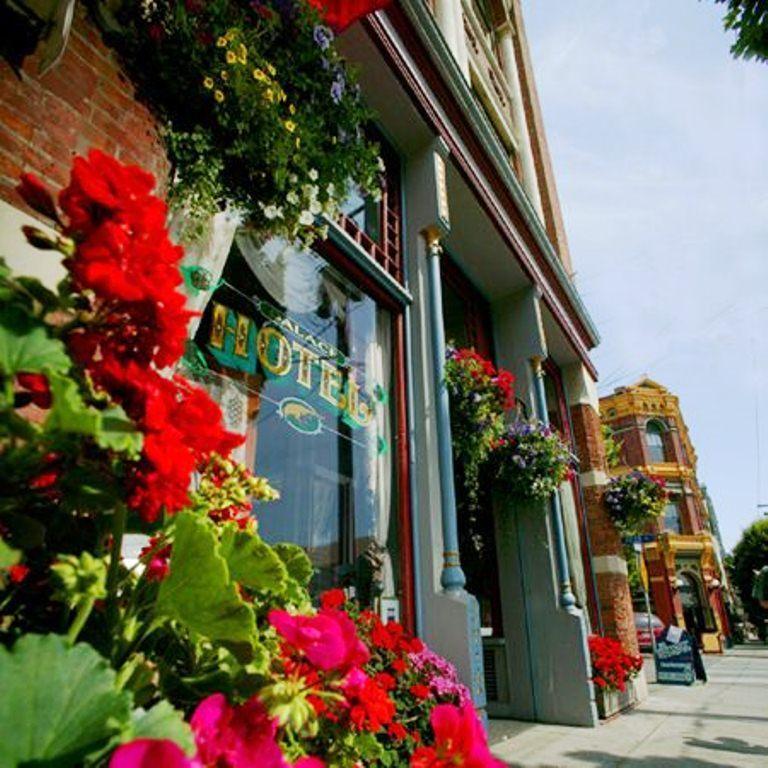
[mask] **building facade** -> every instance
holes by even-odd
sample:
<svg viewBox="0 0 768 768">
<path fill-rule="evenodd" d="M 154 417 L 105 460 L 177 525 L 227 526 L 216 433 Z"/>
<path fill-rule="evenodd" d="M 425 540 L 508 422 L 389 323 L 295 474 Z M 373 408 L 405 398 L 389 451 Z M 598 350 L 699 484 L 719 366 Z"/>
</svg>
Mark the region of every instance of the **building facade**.
<svg viewBox="0 0 768 768">
<path fill-rule="evenodd" d="M 599 338 L 576 289 L 534 82 L 519 0 L 403 0 L 355 25 L 338 40 L 343 54 L 359 68 L 363 95 L 378 116 L 374 130 L 386 168 L 381 201 L 351 197 L 326 240 L 308 249 L 252 231 L 226 210 L 211 220 L 207 239 L 187 248 L 186 267 L 205 270 L 211 290 L 194 291 L 189 304 L 202 313 L 189 330 L 208 369 L 198 377 L 218 396 L 229 428 L 247 434 L 240 458 L 280 490 L 282 500 L 259 512 L 260 532 L 269 540 L 288 540 L 304 546 L 316 567 L 315 588 L 341 584 L 389 617 L 398 618 L 456 664 L 479 705 L 492 715 L 589 726 L 597 723 L 587 641 L 590 631 L 616 635 L 630 652 L 637 649 L 622 543 L 601 502 L 608 475 L 601 433 L 595 369 L 589 355 Z M 168 168 L 153 116 L 141 103 L 94 23 L 79 6 L 58 62 L 40 75 L 40 54 L 27 60 L 19 78 L 3 63 L 0 123 L 0 233 L 12 268 L 56 282 L 61 275 L 24 244 L 18 229 L 31 218 L 12 190 L 19 173 L 32 170 L 54 186 L 63 185 L 73 156 L 95 146 L 149 168 L 166 184 Z M 468 543 L 453 463 L 447 393 L 441 379 L 446 341 L 474 348 L 515 374 L 519 409 L 552 424 L 570 442 L 579 472 L 545 504 L 516 504 L 489 487 L 481 503 L 486 545 L 481 557 Z"/>
<path fill-rule="evenodd" d="M 634 385 L 617 388 L 613 394 L 600 400 L 602 418 L 621 446 L 622 464 L 614 471 L 621 473 L 634 469 L 663 478 L 668 492 L 668 500 L 663 514 L 648 531 L 657 535 L 656 540 L 644 546 L 644 560 L 648 575 L 654 611 L 665 624 L 683 627 L 700 640 L 706 652 L 722 652 L 730 634 L 726 604 L 728 597 L 727 577 L 722 561 L 722 555 L 713 508 L 705 487 L 700 485 L 697 475 L 697 457 L 676 396 L 663 386 L 649 379 L 645 379 Z"/>
</svg>

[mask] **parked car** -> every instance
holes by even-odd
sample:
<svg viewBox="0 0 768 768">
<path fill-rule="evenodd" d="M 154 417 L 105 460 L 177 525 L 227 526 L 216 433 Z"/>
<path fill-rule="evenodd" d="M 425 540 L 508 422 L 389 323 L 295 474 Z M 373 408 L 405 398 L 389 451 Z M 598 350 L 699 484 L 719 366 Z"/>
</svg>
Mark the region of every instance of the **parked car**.
<svg viewBox="0 0 768 768">
<path fill-rule="evenodd" d="M 649 628 L 648 613 L 634 613 L 634 622 L 636 630 L 639 648 L 644 651 L 652 649 L 652 643 Z M 658 641 L 665 628 L 663 623 L 659 617 L 654 614 L 650 614 L 650 622 L 654 637 Z"/>
</svg>

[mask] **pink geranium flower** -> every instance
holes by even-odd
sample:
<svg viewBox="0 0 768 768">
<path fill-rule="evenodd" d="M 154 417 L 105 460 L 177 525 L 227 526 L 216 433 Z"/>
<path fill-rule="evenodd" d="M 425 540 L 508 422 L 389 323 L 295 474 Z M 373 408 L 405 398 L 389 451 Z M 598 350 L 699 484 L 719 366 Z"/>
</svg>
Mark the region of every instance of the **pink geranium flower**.
<svg viewBox="0 0 768 768">
<path fill-rule="evenodd" d="M 197 760 L 188 758 L 177 744 L 169 740 L 151 739 L 138 739 L 121 746 L 114 752 L 109 764 L 109 768 L 157 768 L 161 766 L 165 768 L 203 768 Z"/>
<path fill-rule="evenodd" d="M 450 766 L 462 766 L 462 768 L 504 768 L 505 764 L 492 756 L 488 748 L 484 729 L 472 705 L 468 704 L 458 707 L 448 704 L 435 706 L 430 716 L 430 721 L 434 734 L 434 746 L 419 747 L 411 757 L 410 768 L 446 768 Z"/>
<path fill-rule="evenodd" d="M 355 624 L 345 612 L 331 609 L 321 609 L 315 616 L 294 615 L 282 610 L 274 610 L 269 613 L 269 620 L 271 624 L 290 646 L 303 653 L 310 663 L 323 671 L 335 670 L 343 672 L 367 662 L 369 658 L 369 651 L 357 634 Z"/>
<path fill-rule="evenodd" d="M 200 703 L 192 716 L 191 723 L 197 746 L 199 758 L 203 765 L 219 768 L 290 768 L 275 740 L 277 726 L 259 699 L 254 697 L 236 708 L 230 705 L 223 694 L 218 693 L 210 696 Z"/>
</svg>

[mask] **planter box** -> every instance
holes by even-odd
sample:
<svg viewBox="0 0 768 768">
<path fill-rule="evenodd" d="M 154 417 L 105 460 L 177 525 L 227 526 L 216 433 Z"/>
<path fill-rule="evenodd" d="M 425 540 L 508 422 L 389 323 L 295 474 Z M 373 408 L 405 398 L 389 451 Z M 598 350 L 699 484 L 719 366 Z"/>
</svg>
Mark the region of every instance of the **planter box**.
<svg viewBox="0 0 768 768">
<path fill-rule="evenodd" d="M 615 717 L 623 711 L 632 708 L 638 702 L 638 698 L 633 681 L 627 683 L 625 692 L 613 691 L 608 691 L 595 687 L 596 701 L 599 717 L 602 720 L 607 720 Z"/>
</svg>

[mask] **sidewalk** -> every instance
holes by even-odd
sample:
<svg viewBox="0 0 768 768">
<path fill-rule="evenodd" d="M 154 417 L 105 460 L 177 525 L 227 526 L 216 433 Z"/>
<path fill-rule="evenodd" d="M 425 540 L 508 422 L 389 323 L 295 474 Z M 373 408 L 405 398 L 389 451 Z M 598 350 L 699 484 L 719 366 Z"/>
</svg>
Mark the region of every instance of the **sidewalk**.
<svg viewBox="0 0 768 768">
<path fill-rule="evenodd" d="M 751 645 L 728 651 L 723 657 L 705 656 L 705 663 L 709 678 L 709 684 L 697 683 L 692 687 L 649 684 L 649 698 L 633 711 L 592 729 L 545 725 L 512 721 L 491 721 L 490 738 L 495 755 L 510 765 L 525 768 L 564 768 L 574 766 L 606 768 L 764 768 L 768 765 L 768 646 Z"/>
</svg>

